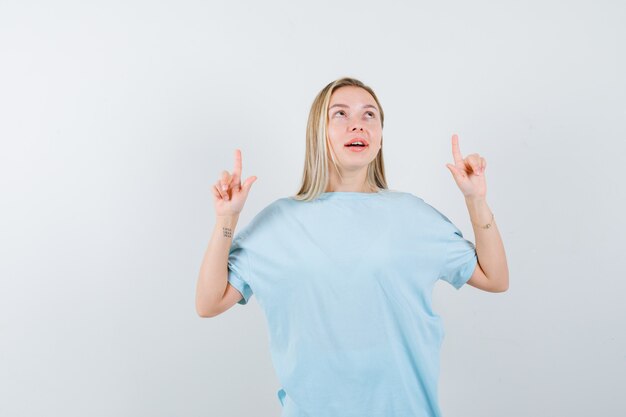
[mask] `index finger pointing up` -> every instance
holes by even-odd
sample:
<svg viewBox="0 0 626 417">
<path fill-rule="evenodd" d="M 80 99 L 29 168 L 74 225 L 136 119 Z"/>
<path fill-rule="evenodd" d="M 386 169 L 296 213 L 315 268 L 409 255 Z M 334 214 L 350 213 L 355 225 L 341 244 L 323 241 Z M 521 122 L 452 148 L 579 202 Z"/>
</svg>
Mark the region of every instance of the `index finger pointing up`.
<svg viewBox="0 0 626 417">
<path fill-rule="evenodd" d="M 242 167 L 242 158 L 240 149 L 236 149 L 235 151 L 234 166 L 233 174 L 235 177 L 234 183 L 238 184 L 240 183 Z"/>
<path fill-rule="evenodd" d="M 453 157 L 455 164 L 460 164 L 464 165 L 463 159 L 458 142 L 458 138 L 457 134 L 453 134 L 452 137 L 452 151 Z"/>
</svg>

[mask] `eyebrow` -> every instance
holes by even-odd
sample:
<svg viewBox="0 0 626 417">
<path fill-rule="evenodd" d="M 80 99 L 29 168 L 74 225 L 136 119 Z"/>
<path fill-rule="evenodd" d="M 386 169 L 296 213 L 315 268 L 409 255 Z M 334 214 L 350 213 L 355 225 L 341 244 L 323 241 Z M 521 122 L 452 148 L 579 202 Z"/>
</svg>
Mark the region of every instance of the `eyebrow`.
<svg viewBox="0 0 626 417">
<path fill-rule="evenodd" d="M 333 108 L 334 107 L 338 107 L 349 108 L 349 106 L 345 104 L 335 104 L 331 106 L 330 105 L 329 110 Z M 377 107 L 373 105 L 369 104 L 365 104 L 367 105 L 362 106 L 362 108 L 372 108 L 378 111 Z"/>
</svg>

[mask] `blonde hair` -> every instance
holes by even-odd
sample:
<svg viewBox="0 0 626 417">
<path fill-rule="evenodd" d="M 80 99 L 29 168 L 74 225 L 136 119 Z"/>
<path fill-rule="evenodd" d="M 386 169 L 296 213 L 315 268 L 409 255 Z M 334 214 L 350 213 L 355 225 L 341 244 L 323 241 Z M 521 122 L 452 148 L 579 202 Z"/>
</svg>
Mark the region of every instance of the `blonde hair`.
<svg viewBox="0 0 626 417">
<path fill-rule="evenodd" d="M 315 199 L 326 190 L 330 178 L 328 168 L 328 154 L 339 175 L 341 175 L 336 163 L 334 155 L 330 150 L 327 134 L 328 118 L 328 109 L 331 96 L 336 89 L 346 86 L 352 86 L 359 87 L 367 91 L 375 100 L 380 112 L 381 129 L 384 125 L 384 113 L 377 97 L 371 88 L 355 78 L 343 77 L 328 84 L 317 94 L 311 106 L 309 114 L 306 132 L 306 145 L 305 162 L 301 185 L 299 191 L 292 198 L 301 201 L 310 201 Z M 381 146 L 375 159 L 368 165 L 366 181 L 369 187 L 376 190 L 387 189 L 387 185 L 383 160 L 382 137 L 381 138 Z"/>
</svg>

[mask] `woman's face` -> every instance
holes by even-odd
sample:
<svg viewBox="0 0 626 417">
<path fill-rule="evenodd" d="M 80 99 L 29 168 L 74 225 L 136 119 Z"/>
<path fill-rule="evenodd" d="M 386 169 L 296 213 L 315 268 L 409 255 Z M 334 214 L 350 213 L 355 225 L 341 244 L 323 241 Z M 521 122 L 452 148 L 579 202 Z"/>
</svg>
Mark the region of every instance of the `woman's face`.
<svg viewBox="0 0 626 417">
<path fill-rule="evenodd" d="M 351 86 L 344 86 L 334 91 L 330 98 L 328 118 L 328 134 L 330 142 L 340 166 L 346 169 L 353 169 L 365 167 L 375 159 L 381 146 L 382 136 L 382 129 L 379 110 L 373 97 L 365 90 L 359 87 Z M 359 139 L 366 146 L 345 146 Z"/>
</svg>

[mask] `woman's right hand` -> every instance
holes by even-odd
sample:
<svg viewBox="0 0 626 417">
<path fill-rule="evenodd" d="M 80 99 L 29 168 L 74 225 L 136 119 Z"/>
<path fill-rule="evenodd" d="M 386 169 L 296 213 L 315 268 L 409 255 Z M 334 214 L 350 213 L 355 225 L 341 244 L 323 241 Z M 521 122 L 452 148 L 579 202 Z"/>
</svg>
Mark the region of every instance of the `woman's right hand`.
<svg viewBox="0 0 626 417">
<path fill-rule="evenodd" d="M 243 185 L 241 183 L 242 159 L 240 149 L 235 149 L 235 159 L 234 170 L 232 174 L 225 170 L 223 171 L 219 180 L 214 185 L 212 190 L 214 198 L 215 210 L 217 216 L 239 215 L 242 210 L 252 184 L 258 178 L 255 176 L 248 177 Z"/>
</svg>

